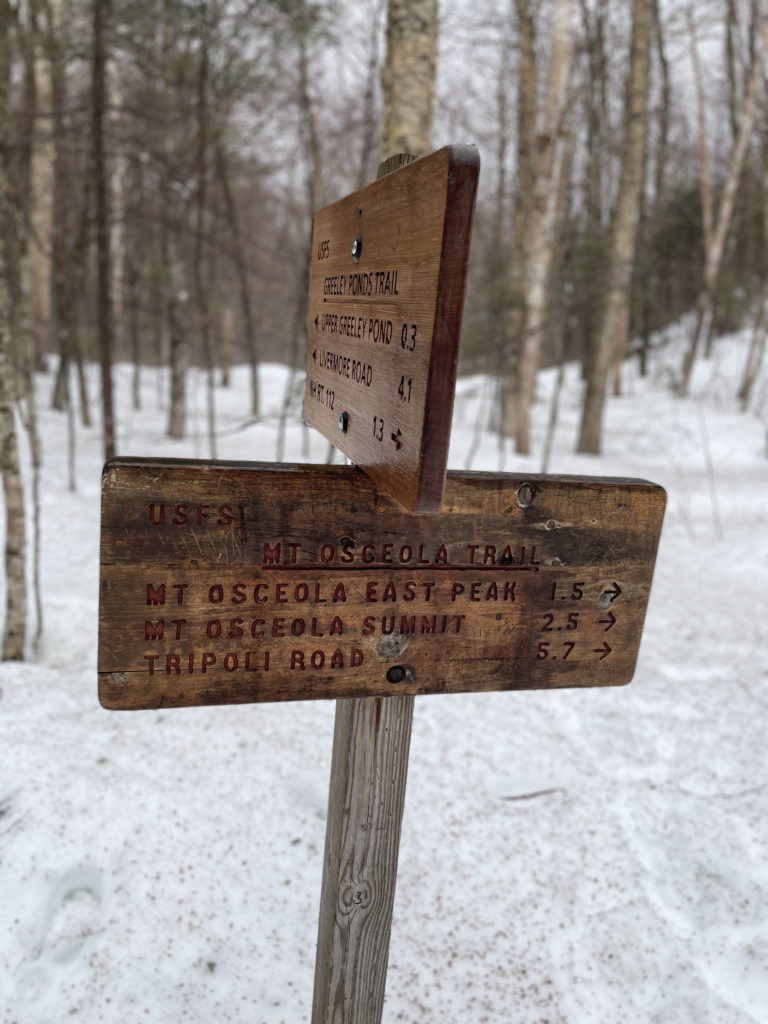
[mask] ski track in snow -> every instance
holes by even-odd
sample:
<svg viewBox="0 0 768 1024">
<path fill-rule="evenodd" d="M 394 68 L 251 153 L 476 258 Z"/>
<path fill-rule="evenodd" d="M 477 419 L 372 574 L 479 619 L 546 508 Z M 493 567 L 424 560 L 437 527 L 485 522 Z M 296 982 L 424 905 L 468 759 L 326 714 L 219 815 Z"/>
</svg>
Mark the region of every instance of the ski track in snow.
<svg viewBox="0 0 768 1024">
<path fill-rule="evenodd" d="M 551 472 L 650 478 L 668 489 L 668 508 L 635 680 L 623 689 L 426 696 L 416 706 L 384 1018 L 385 1024 L 556 1024 L 764 1024 L 768 1019 L 768 658 L 768 474 L 764 421 L 738 411 L 734 397 L 747 334 L 721 340 L 712 361 L 698 364 L 691 399 L 677 402 L 668 391 L 680 339 L 659 350 L 645 380 L 628 365 L 625 396 L 608 402 L 604 456 L 573 455 L 581 395 L 577 367 L 568 366 Z M 95 697 L 101 447 L 97 429 L 78 429 L 77 494 L 68 492 L 65 421 L 46 407 L 51 378 L 39 379 L 44 455 L 43 524 L 44 642 L 37 660 L 0 667 L 0 1024 L 234 1022 L 294 1024 L 309 1019 L 334 708 L 329 701 L 118 714 L 101 710 Z M 203 374 L 191 373 L 191 435 L 184 443 L 164 439 L 166 373 L 143 370 L 143 412 L 130 410 L 130 367 L 116 370 L 120 454 L 207 457 Z M 220 458 L 272 460 L 286 370 L 261 367 L 264 417 L 248 427 L 248 371 L 237 368 L 232 390 L 216 389 Z M 449 461 L 459 469 L 477 439 L 473 469 L 537 472 L 539 456 L 518 458 L 485 429 L 492 389 L 482 377 L 459 381 Z M 291 422 L 284 460 L 324 462 L 328 444 Z M 554 374 L 544 372 L 534 410 L 534 451 L 540 453 Z"/>
</svg>

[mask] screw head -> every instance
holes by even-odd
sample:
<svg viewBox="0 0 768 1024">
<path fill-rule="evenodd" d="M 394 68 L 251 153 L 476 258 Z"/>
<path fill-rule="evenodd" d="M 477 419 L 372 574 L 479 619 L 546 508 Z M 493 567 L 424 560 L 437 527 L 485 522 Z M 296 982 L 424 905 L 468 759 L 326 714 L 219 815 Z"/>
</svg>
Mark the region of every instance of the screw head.
<svg viewBox="0 0 768 1024">
<path fill-rule="evenodd" d="M 348 432 L 349 424 L 349 413 L 345 411 L 340 414 L 339 420 L 339 428 L 344 435 Z"/>
<path fill-rule="evenodd" d="M 402 666 L 396 665 L 398 666 L 393 666 L 387 671 L 386 676 L 387 680 L 391 683 L 399 683 L 406 677 L 406 671 Z"/>
<path fill-rule="evenodd" d="M 360 261 L 362 250 L 362 238 L 359 236 L 354 239 L 352 245 L 351 254 L 356 263 Z"/>
</svg>

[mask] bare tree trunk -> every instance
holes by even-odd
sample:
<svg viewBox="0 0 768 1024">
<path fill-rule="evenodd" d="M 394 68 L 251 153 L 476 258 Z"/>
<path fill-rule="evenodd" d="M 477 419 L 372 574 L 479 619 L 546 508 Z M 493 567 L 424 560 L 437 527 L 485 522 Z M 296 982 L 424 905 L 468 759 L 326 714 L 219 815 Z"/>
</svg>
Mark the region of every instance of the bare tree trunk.
<svg viewBox="0 0 768 1024">
<path fill-rule="evenodd" d="M 112 151 L 107 182 L 110 210 L 110 254 L 111 276 L 110 292 L 111 314 L 114 338 L 119 341 L 124 335 L 126 256 L 125 201 L 127 162 L 124 149 L 121 143 L 119 125 L 123 100 L 119 61 L 108 57 L 105 62 L 105 92 L 107 104 L 105 115 L 108 133 L 112 135 Z"/>
<path fill-rule="evenodd" d="M 233 193 L 230 185 L 227 159 L 221 140 L 217 140 L 216 154 L 218 175 L 225 203 L 226 215 L 231 237 L 235 266 L 237 274 L 242 318 L 251 371 L 251 412 L 254 417 L 259 415 L 260 402 L 258 372 L 259 355 L 257 335 L 251 303 L 246 260 Z"/>
<path fill-rule="evenodd" d="M 562 123 L 567 103 L 573 48 L 573 13 L 572 0 L 557 0 L 554 15 L 548 72 L 547 90 L 542 128 L 537 137 L 534 203 L 530 224 L 522 243 L 525 248 L 525 304 L 515 408 L 516 450 L 522 454 L 530 454 L 530 409 L 533 398 L 541 338 L 546 320 L 548 287 L 555 249 L 560 170 L 563 154 Z"/>
<path fill-rule="evenodd" d="M 31 226 L 30 272 L 31 278 L 33 323 L 35 335 L 35 369 L 42 369 L 49 335 L 51 308 L 51 259 L 53 224 L 53 200 L 55 151 L 53 139 L 53 90 L 50 60 L 44 55 L 39 20 L 39 4 L 35 1 L 30 6 L 30 26 L 33 34 L 34 58 L 30 79 L 30 96 L 34 98 L 35 123 L 30 172 L 30 193 L 29 213 Z M 59 0 L 48 0 L 55 19 Z"/>
<path fill-rule="evenodd" d="M 65 294 L 62 312 L 62 321 L 67 333 L 68 352 L 75 365 L 80 405 L 81 420 L 84 428 L 92 425 L 88 387 L 78 327 L 78 312 L 77 307 L 86 291 L 87 264 L 90 239 L 90 177 L 88 176 L 84 185 L 80 218 L 76 237 L 68 252 L 62 288 Z"/>
<path fill-rule="evenodd" d="M 738 397 L 743 411 L 747 410 L 751 396 L 752 390 L 762 364 L 766 348 L 766 305 L 768 305 L 768 280 L 763 283 L 758 303 L 758 311 L 738 393 Z"/>
<path fill-rule="evenodd" d="M 541 473 L 546 474 L 549 470 L 551 456 L 554 446 L 554 438 L 558 420 L 561 396 L 565 380 L 565 367 L 566 351 L 565 334 L 570 304 L 564 289 L 555 289 L 556 298 L 552 299 L 552 312 L 548 318 L 551 328 L 554 355 L 557 366 L 555 385 L 553 391 L 542 453 Z M 568 186 L 572 176 L 575 145 L 572 133 L 568 132 L 563 142 L 564 151 L 560 164 L 559 175 L 560 179 L 557 183 L 558 204 L 555 237 L 559 239 L 566 237 L 565 226 L 569 220 L 572 191 Z M 568 246 L 567 242 L 558 248 L 557 261 L 562 267 Z M 550 285 L 550 298 L 554 292 Z"/>
<path fill-rule="evenodd" d="M 306 18 L 301 18 L 294 26 L 298 50 L 298 102 L 303 124 L 304 146 L 308 166 L 306 184 L 308 208 L 311 213 L 323 205 L 325 200 L 322 159 L 314 103 L 310 92 Z M 284 394 L 278 426 L 276 461 L 283 460 L 288 415 L 290 411 L 303 346 L 301 342 L 306 342 L 306 326 L 311 258 L 311 235 L 310 231 L 301 277 L 299 281 L 290 338 L 291 342 L 290 370 Z M 302 14 L 306 12 L 306 0 L 301 0 L 300 10 Z"/>
<path fill-rule="evenodd" d="M 362 189 L 370 180 L 373 175 L 372 160 L 375 159 L 374 153 L 377 130 L 375 114 L 375 99 L 376 81 L 380 73 L 379 38 L 379 27 L 384 5 L 382 0 L 378 2 L 371 12 L 370 32 L 365 90 L 362 105 L 362 118 L 359 171 L 357 176 L 356 189 Z"/>
<path fill-rule="evenodd" d="M 186 333 L 182 328 L 179 315 L 179 302 L 180 284 L 178 280 L 180 265 L 175 244 L 169 237 L 169 227 L 164 221 L 161 230 L 161 244 L 164 267 L 163 272 L 164 287 L 163 292 L 166 327 L 169 341 L 170 391 L 169 416 L 167 433 L 170 438 L 183 439 L 186 431 L 187 407 L 186 380 L 189 356 L 189 352 Z"/>
<path fill-rule="evenodd" d="M 617 350 L 624 351 L 628 329 L 629 293 L 637 227 L 641 205 L 645 161 L 644 157 L 647 132 L 647 115 L 650 69 L 650 43 L 652 23 L 652 12 L 647 0 L 633 0 L 633 13 L 630 61 L 625 100 L 625 129 L 622 147 L 621 172 L 616 209 L 612 224 L 606 285 L 607 291 L 589 370 L 583 407 L 578 451 L 600 453 L 607 378 Z"/>
<path fill-rule="evenodd" d="M 105 459 L 113 458 L 115 454 L 115 427 L 112 384 L 112 355 L 114 330 L 111 298 L 112 272 L 110 234 L 110 202 L 104 143 L 106 106 L 106 47 L 105 32 L 110 13 L 110 0 L 93 0 L 92 134 L 95 204 L 97 265 L 97 323 L 101 372 L 104 445 Z"/>
<path fill-rule="evenodd" d="M 32 471 L 31 483 L 33 520 L 32 525 L 32 575 L 36 625 L 33 640 L 33 646 L 36 651 L 42 638 L 43 626 L 43 614 L 41 572 L 41 486 L 42 450 L 37 417 L 35 388 L 34 383 L 34 346 L 29 346 L 25 368 L 25 399 L 26 409 L 23 421 L 29 440 Z M 26 332 L 29 338 L 33 337 L 33 324 L 30 323 L 30 330 Z"/>
<path fill-rule="evenodd" d="M 137 263 L 137 254 L 126 255 L 126 290 L 128 309 L 126 319 L 126 324 L 133 367 L 131 384 L 132 408 L 136 411 L 140 411 L 141 407 L 141 334 L 139 321 L 140 281 L 140 272 Z"/>
<path fill-rule="evenodd" d="M 19 394 L 16 405 L 27 436 L 30 449 L 31 475 L 32 556 L 31 560 L 32 594 L 35 610 L 35 630 L 32 644 L 36 652 L 42 635 L 43 620 L 40 568 L 41 560 L 40 534 L 41 520 L 40 487 L 42 456 L 37 417 L 34 375 L 39 359 L 35 313 L 31 251 L 35 243 L 32 216 L 34 201 L 32 168 L 35 154 L 37 106 L 36 68 L 39 42 L 36 7 L 33 2 L 28 9 L 26 23 L 18 28 L 19 47 L 24 61 L 24 103 L 16 156 L 18 200 L 14 205 L 15 250 L 17 293 L 12 302 L 11 337 L 16 338 L 17 374 Z"/>
<path fill-rule="evenodd" d="M 221 387 L 229 387 L 231 382 L 233 324 L 233 315 L 231 306 L 225 304 L 220 307 L 218 319 L 221 355 Z"/>
<path fill-rule="evenodd" d="M 656 155 L 654 200 L 657 205 L 661 204 L 665 196 L 666 188 L 665 183 L 668 152 L 670 113 L 672 108 L 669 62 L 666 55 L 662 26 L 659 9 L 659 0 L 653 0 L 654 34 L 661 75 L 661 95 L 659 109 L 659 136 Z"/>
<path fill-rule="evenodd" d="M 210 459 L 217 459 L 215 424 L 215 382 L 208 291 L 204 267 L 205 222 L 207 194 L 208 154 L 208 111 L 207 100 L 209 61 L 208 19 L 210 15 L 208 5 L 204 3 L 200 15 L 204 22 L 200 43 L 200 52 L 198 64 L 196 113 L 197 125 L 196 155 L 195 159 L 197 184 L 193 260 L 192 264 L 198 320 L 206 369 L 207 421 Z"/>
<path fill-rule="evenodd" d="M 588 267 L 588 292 L 580 316 L 579 354 L 583 379 L 588 375 L 592 353 L 590 342 L 596 332 L 600 306 L 604 296 L 605 252 L 609 221 L 607 198 L 610 194 L 610 166 L 604 156 L 613 144 L 606 138 L 609 124 L 607 30 L 609 0 L 580 0 L 583 44 L 588 56 L 588 80 L 583 90 L 584 116 L 586 123 L 586 148 L 583 178 L 585 230 L 590 252 Z"/>
<path fill-rule="evenodd" d="M 5 510 L 5 553 L 6 601 L 2 651 L 2 660 L 23 660 L 27 612 L 25 515 L 15 422 L 16 372 L 11 331 L 11 318 L 6 261 L 6 247 L 11 219 L 8 172 L 11 144 L 9 133 L 9 93 L 10 89 L 12 12 L 8 0 L 0 0 L 0 472 L 2 476 Z"/>
<path fill-rule="evenodd" d="M 739 93 L 736 68 L 735 39 L 738 33 L 738 23 L 735 0 L 725 0 L 726 11 L 725 16 L 725 48 L 726 68 L 728 87 L 728 106 L 733 142 L 735 146 L 738 136 L 738 97 Z"/>
<path fill-rule="evenodd" d="M 414 156 L 422 156 L 430 151 L 434 101 L 434 86 L 436 61 L 438 0 L 389 0 L 387 28 L 387 57 L 382 73 L 383 101 L 383 122 L 380 155 L 382 161 L 397 153 L 408 153 Z"/>
<path fill-rule="evenodd" d="M 524 244 L 532 217 L 535 186 L 535 164 L 537 93 L 537 78 L 534 15 L 530 0 L 515 0 L 515 5 L 519 52 L 516 171 L 512 230 L 514 238 L 509 267 L 509 303 L 505 317 L 503 340 L 500 351 L 499 420 L 500 438 L 514 436 L 517 423 L 515 415 L 515 398 L 518 388 L 520 349 L 524 312 L 524 299 L 526 272 Z"/>
<path fill-rule="evenodd" d="M 705 221 L 705 239 L 706 259 L 703 284 L 697 304 L 698 313 L 693 334 L 682 365 L 678 392 L 682 397 L 688 394 L 691 375 L 704 325 L 712 314 L 713 299 L 722 261 L 726 238 L 730 227 L 737 193 L 737 188 L 750 140 L 755 119 L 759 85 L 762 78 L 762 69 L 768 43 L 768 13 L 761 20 L 759 37 L 748 83 L 738 117 L 739 128 L 737 141 L 733 151 L 723 192 L 718 208 L 716 222 L 710 220 L 709 233 Z M 692 37 L 692 50 L 696 51 L 695 37 Z M 709 172 L 702 166 L 702 177 Z"/>
</svg>

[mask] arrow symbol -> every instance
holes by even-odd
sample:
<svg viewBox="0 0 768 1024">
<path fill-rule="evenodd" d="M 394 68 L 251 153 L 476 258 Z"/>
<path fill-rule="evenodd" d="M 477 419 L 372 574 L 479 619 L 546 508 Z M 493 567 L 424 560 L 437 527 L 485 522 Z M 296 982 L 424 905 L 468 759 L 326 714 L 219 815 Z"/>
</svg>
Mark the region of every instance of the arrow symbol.
<svg viewBox="0 0 768 1024">
<path fill-rule="evenodd" d="M 314 318 L 314 323 L 317 329 L 318 326 L 319 318 L 316 314 L 315 320 Z"/>
<path fill-rule="evenodd" d="M 612 628 L 616 621 L 615 615 L 610 611 L 608 613 L 608 618 L 600 620 L 598 620 L 599 624 L 605 624 L 607 623 L 605 631 L 606 632 Z"/>
<path fill-rule="evenodd" d="M 316 349 L 315 349 L 312 354 L 313 360 L 315 363 L 316 361 Z"/>
<path fill-rule="evenodd" d="M 401 431 L 398 427 L 397 434 L 393 432 L 391 435 L 392 440 L 395 442 L 396 450 L 398 451 L 402 448 L 403 444 L 400 439 L 401 435 Z"/>
<path fill-rule="evenodd" d="M 613 588 L 605 590 L 603 595 L 608 595 L 610 603 L 612 603 L 618 598 L 622 591 L 618 583 L 614 582 Z"/>
<path fill-rule="evenodd" d="M 597 660 L 602 660 L 610 654 L 612 649 L 605 640 L 601 648 L 594 649 L 594 653 L 598 653 L 602 656 Z"/>
</svg>

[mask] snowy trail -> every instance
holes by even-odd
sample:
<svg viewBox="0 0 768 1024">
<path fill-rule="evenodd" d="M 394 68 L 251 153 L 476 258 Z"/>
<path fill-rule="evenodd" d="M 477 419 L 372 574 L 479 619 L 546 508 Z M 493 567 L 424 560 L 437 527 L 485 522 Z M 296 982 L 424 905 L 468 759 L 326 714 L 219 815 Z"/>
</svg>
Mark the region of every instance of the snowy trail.
<svg viewBox="0 0 768 1024">
<path fill-rule="evenodd" d="M 501 1024 L 544 1021 L 583 1024 L 763 1024 L 768 1016 L 768 760 L 764 749 L 768 708 L 768 474 L 764 422 L 738 411 L 733 397 L 747 341 L 739 335 L 719 342 L 715 362 L 699 365 L 690 401 L 670 397 L 663 349 L 649 379 L 628 375 L 628 396 L 609 402 L 605 454 L 598 459 L 571 454 L 578 423 L 579 381 L 569 366 L 551 472 L 646 477 L 668 488 L 668 507 L 636 677 L 626 689 L 422 697 L 415 714 L 385 1013 L 386 1024 Z M 100 452 L 95 431 L 79 436 L 77 495 L 66 490 L 66 441 L 60 416 L 41 412 L 45 449 L 44 538 L 45 640 L 38 660 L 0 669 L 0 1024 L 56 1024 L 71 1017 L 95 1024 L 233 1021 L 254 1024 L 295 1024 L 309 1018 L 333 714 L 326 702 L 116 714 L 103 711 L 95 700 Z M 123 453 L 205 457 L 202 390 L 191 404 L 198 417 L 189 442 L 167 442 L 157 372 L 144 372 L 144 414 L 129 410 L 129 368 L 118 368 Z M 264 422 L 247 427 L 247 373 L 237 370 L 232 395 L 218 394 L 221 457 L 271 459 L 285 373 L 278 367 L 262 367 L 263 392 L 271 406 Z M 489 388 L 477 377 L 459 384 L 450 464 L 463 468 Z M 301 428 L 290 427 L 286 460 L 323 462 L 328 445 L 316 435 L 305 459 Z M 498 442 L 483 432 L 472 469 L 499 469 Z M 553 376 L 545 372 L 534 413 L 541 432 Z M 537 472 L 539 455 L 523 460 L 506 453 L 505 469 Z"/>
</svg>

